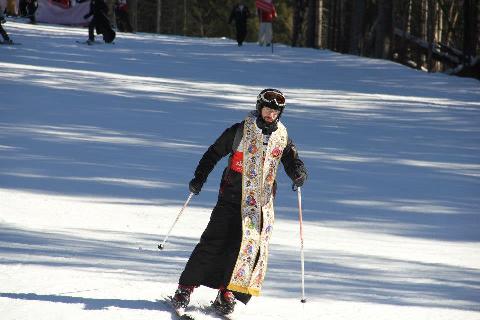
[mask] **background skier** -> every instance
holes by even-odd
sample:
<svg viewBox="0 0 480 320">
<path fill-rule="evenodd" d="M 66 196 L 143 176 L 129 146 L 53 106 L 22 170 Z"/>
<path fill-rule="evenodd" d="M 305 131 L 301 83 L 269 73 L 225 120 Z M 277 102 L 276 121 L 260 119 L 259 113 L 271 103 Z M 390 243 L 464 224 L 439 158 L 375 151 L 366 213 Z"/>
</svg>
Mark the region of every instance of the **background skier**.
<svg viewBox="0 0 480 320">
<path fill-rule="evenodd" d="M 115 5 L 115 10 L 114 8 L 115 14 L 117 27 L 118 31 L 123 32 L 133 32 L 133 29 L 130 23 L 128 9 L 128 5 L 126 0 L 116 0 Z"/>
<path fill-rule="evenodd" d="M 236 38 L 238 46 L 242 46 L 247 34 L 247 20 L 250 16 L 250 12 L 247 6 L 241 3 L 234 6 L 231 12 L 229 19 L 229 24 L 231 24 L 233 20 L 235 21 L 236 33 Z"/>
<path fill-rule="evenodd" d="M 27 15 L 26 16 L 30 19 L 30 23 L 35 24 L 36 24 L 36 18 L 35 14 L 38 8 L 38 1 L 36 0 L 26 0 L 26 11 Z"/>
<path fill-rule="evenodd" d="M 257 0 L 256 3 L 260 26 L 259 27 L 259 36 L 258 41 L 260 46 L 267 45 L 265 46 L 270 46 L 272 42 L 273 37 L 273 33 L 272 22 L 277 16 L 276 10 L 272 0 Z"/>
<path fill-rule="evenodd" d="M 277 89 L 264 89 L 257 97 L 256 110 L 249 113 L 245 120 L 226 129 L 202 157 L 189 184 L 190 191 L 195 194 L 199 193 L 209 174 L 220 159 L 230 154 L 229 162 L 222 175 L 218 201 L 212 212 L 209 223 L 192 253 L 179 280 L 179 285 L 172 300 L 175 308 L 183 308 L 187 306 L 194 288 L 203 285 L 219 290 L 216 298 L 212 306 L 221 313 L 226 314 L 233 312 L 236 299 L 246 304 L 253 295 L 259 295 L 267 268 L 268 246 L 273 226 L 274 215 L 273 204 L 276 188 L 275 176 L 280 161 L 296 186 L 302 186 L 307 177 L 307 173 L 304 164 L 299 158 L 295 145 L 288 136 L 285 126 L 279 121 L 285 106 L 285 96 Z"/>
<path fill-rule="evenodd" d="M 83 17 L 86 19 L 93 15 L 88 27 L 89 31 L 89 37 L 87 41 L 88 44 L 92 44 L 95 40 L 95 30 L 98 34 L 102 34 L 105 42 L 109 43 L 113 41 L 115 37 L 115 32 L 112 28 L 107 16 L 108 12 L 108 8 L 104 0 L 91 0 L 90 5 L 90 11 Z M 87 0 L 77 0 L 77 2 L 81 3 Z"/>
<path fill-rule="evenodd" d="M 3 24 L 7 21 L 6 20 L 4 16 L 3 9 L 0 5 L 0 33 L 3 39 L 3 43 L 6 44 L 13 44 L 13 42 L 9 37 L 7 33 L 3 27 L 2 24 Z"/>
</svg>

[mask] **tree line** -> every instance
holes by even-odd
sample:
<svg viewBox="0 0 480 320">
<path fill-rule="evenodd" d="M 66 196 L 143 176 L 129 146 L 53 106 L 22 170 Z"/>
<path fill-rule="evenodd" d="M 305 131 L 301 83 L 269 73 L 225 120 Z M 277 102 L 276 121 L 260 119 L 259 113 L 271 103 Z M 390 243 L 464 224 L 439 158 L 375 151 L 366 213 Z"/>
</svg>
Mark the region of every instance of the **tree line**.
<svg viewBox="0 0 480 320">
<path fill-rule="evenodd" d="M 480 78 L 480 50 L 479 39 L 480 17 L 480 0 L 275 0 L 278 17 L 273 24 L 274 42 L 295 46 L 328 49 L 339 52 L 369 57 L 393 60 L 413 68 L 428 70 L 432 72 L 443 71 Z M 137 31 L 203 37 L 223 37 L 234 38 L 234 26 L 228 26 L 228 19 L 232 8 L 239 0 L 128 0 L 132 24 Z M 243 1 L 249 8 L 253 16 L 248 23 L 248 33 L 246 41 L 253 42 L 257 40 L 258 24 L 254 0 Z M 112 5 L 114 0 L 109 0 Z"/>
</svg>

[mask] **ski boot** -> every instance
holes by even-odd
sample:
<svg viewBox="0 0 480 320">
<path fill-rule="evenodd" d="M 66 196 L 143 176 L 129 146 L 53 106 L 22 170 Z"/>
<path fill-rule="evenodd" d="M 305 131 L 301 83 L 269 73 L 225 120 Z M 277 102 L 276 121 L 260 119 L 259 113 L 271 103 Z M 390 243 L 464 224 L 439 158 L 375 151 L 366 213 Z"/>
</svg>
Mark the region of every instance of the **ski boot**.
<svg viewBox="0 0 480 320">
<path fill-rule="evenodd" d="M 216 298 L 214 302 L 213 300 L 212 307 L 213 309 L 220 314 L 225 315 L 231 314 L 234 310 L 236 302 L 235 299 L 234 294 L 230 291 L 224 288 L 223 288 L 218 291 L 218 293 Z"/>
<path fill-rule="evenodd" d="M 193 291 L 195 287 L 196 286 L 190 286 L 180 285 L 180 283 L 174 295 L 171 299 L 172 305 L 173 303 L 174 308 L 178 309 L 182 308 L 186 308 L 190 301 L 190 296 Z"/>
</svg>

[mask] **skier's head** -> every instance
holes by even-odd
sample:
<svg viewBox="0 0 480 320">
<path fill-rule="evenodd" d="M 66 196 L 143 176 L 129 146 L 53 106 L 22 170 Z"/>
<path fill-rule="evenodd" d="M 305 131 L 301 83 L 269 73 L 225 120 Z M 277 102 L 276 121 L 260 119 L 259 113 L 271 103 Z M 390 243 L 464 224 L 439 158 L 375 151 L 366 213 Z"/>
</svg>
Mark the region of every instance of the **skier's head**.
<svg viewBox="0 0 480 320">
<path fill-rule="evenodd" d="M 276 89 L 269 88 L 261 91 L 257 97 L 256 108 L 258 113 L 257 120 L 257 125 L 262 129 L 266 130 L 271 133 L 276 130 L 278 122 L 283 111 L 285 107 L 285 98 L 283 94 L 280 90 Z"/>
</svg>

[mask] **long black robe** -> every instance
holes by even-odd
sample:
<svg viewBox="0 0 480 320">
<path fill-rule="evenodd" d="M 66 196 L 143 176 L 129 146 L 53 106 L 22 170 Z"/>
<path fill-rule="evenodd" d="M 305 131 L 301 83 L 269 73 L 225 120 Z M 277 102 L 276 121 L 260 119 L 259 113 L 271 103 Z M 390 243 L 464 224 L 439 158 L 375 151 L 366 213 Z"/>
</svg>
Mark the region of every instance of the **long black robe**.
<svg viewBox="0 0 480 320">
<path fill-rule="evenodd" d="M 217 289 L 228 285 L 236 262 L 242 238 L 241 204 L 242 188 L 242 174 L 232 170 L 227 167 L 224 171 L 220 186 L 218 201 L 212 212 L 209 223 L 203 233 L 199 242 L 192 253 L 179 280 L 179 284 L 183 285 L 196 286 L 204 285 L 211 288 Z M 217 162 L 228 154 L 232 154 L 232 148 L 237 130 L 243 130 L 244 122 L 238 123 L 227 129 L 223 133 L 205 153 L 199 163 L 194 175 L 205 181 Z M 298 174 L 299 170 L 305 170 L 303 162 L 298 158 L 298 154 L 292 140 L 288 139 L 287 145 L 283 152 L 281 160 L 288 176 L 293 180 Z M 244 303 L 248 302 L 251 296 L 243 293 L 234 292 L 236 298 Z"/>
</svg>

